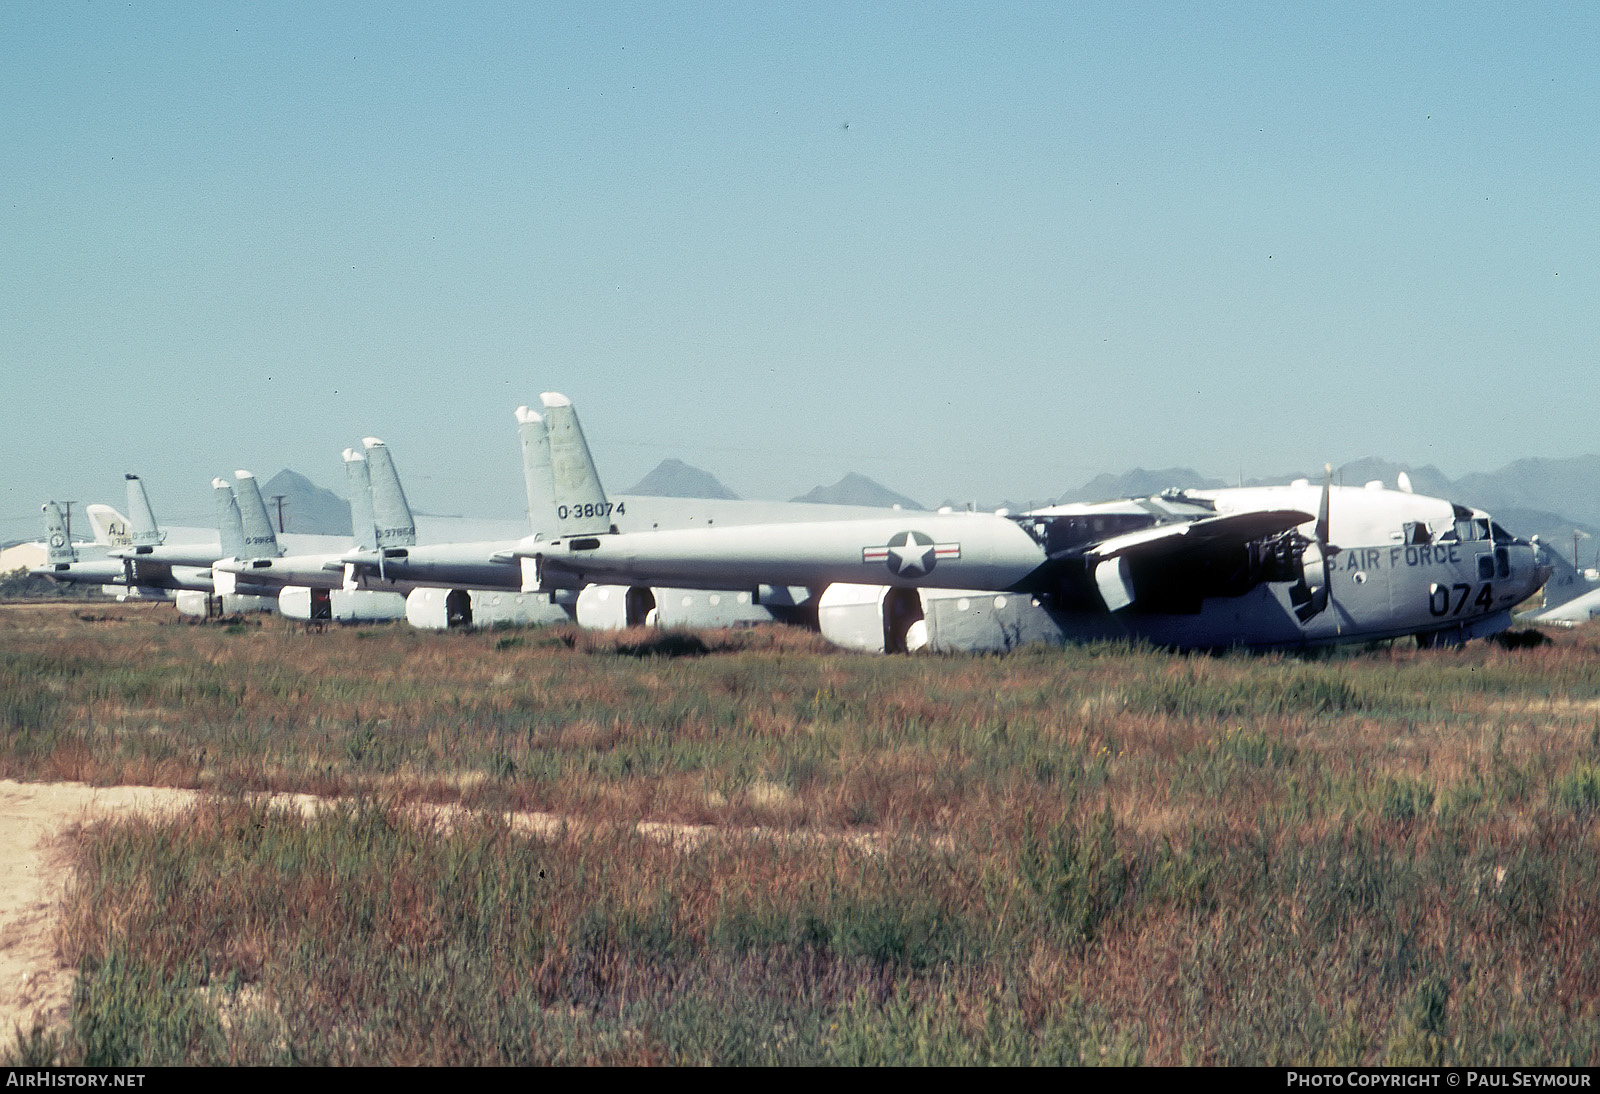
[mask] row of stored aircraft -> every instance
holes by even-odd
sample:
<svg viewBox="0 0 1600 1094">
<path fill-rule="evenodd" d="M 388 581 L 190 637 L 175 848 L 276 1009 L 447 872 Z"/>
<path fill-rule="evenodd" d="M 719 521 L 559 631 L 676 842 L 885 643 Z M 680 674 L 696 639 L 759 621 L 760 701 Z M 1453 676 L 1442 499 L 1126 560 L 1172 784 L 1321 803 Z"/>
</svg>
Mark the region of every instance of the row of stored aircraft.
<svg viewBox="0 0 1600 1094">
<path fill-rule="evenodd" d="M 93 560 L 76 556 L 47 504 L 48 576 L 219 595 L 276 596 L 287 615 L 409 619 L 422 625 L 575 620 L 590 627 L 734 625 L 769 620 L 809 623 L 838 645 L 867 651 L 1001 651 L 1025 645 L 1127 637 L 1177 649 L 1296 648 L 1414 636 L 1423 644 L 1455 643 L 1501 631 L 1551 574 L 1551 560 L 1537 544 L 1510 534 L 1482 510 L 1413 493 L 1403 476 L 1397 489 L 1318 484 L 1166 492 L 1157 496 L 1051 506 L 1020 513 L 923 512 L 783 503 L 616 497 L 606 494 L 571 400 L 548 392 L 537 409 L 516 410 L 530 525 L 526 535 L 509 539 L 422 543 L 387 446 L 372 437 L 344 453 L 357 539 L 289 542 L 274 532 L 252 475 L 214 480 L 221 533 L 214 547 L 162 543 L 140 481 L 129 476 L 130 541 Z"/>
</svg>

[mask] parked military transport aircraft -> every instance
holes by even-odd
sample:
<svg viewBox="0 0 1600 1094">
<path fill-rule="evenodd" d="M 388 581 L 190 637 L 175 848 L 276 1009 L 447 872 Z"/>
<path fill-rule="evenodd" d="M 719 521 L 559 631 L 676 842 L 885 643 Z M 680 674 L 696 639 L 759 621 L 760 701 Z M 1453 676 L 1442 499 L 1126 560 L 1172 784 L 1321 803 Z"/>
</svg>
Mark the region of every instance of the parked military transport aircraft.
<svg viewBox="0 0 1600 1094">
<path fill-rule="evenodd" d="M 103 529 L 115 533 L 115 542 L 109 542 L 96 558 L 80 558 L 78 551 L 61 536 L 58 513 L 53 502 L 45 505 L 48 550 L 46 565 L 32 572 L 60 582 L 83 583 L 120 587 L 123 595 L 168 598 L 178 590 L 212 590 L 209 566 L 217 556 L 217 542 L 186 537 L 183 542 L 170 544 L 155 518 L 142 479 L 131 473 L 125 476 L 130 520 L 103 505 L 88 506 L 98 539 Z"/>
<path fill-rule="evenodd" d="M 341 560 L 348 585 L 371 590 L 409 590 L 406 617 L 418 626 L 438 627 L 496 622 L 554 622 L 573 618 L 586 627 L 611 628 L 653 621 L 665 626 L 721 626 L 813 616 L 806 588 L 763 587 L 756 592 L 722 588 L 657 588 L 574 584 L 535 596 L 525 595 L 518 551 L 521 538 L 414 545 L 391 541 L 372 551 L 347 553 Z M 879 516 L 887 510 L 865 507 L 746 501 L 623 496 L 614 500 L 611 516 L 625 529 L 708 527 L 723 524 Z M 526 406 L 516 410 L 531 539 L 546 539 L 556 533 L 557 517 L 545 417 Z M 409 528 L 416 524 L 385 450 L 381 461 L 370 440 L 372 502 L 380 528 Z"/>
<path fill-rule="evenodd" d="M 874 519 L 629 532 L 618 531 L 570 400 L 544 395 L 558 531 L 550 540 L 531 537 L 516 549 L 530 592 L 598 583 L 697 588 L 823 587 L 818 616 L 824 635 L 845 646 L 867 649 L 1006 649 L 1031 641 L 1060 642 L 1130 636 L 1174 648 L 1291 648 L 1416 635 L 1420 643 L 1456 642 L 1506 629 L 1514 607 L 1538 589 L 1550 572 L 1533 545 L 1504 531 L 1482 511 L 1372 483 L 1361 489 L 1301 481 L 1288 486 L 1168 492 L 1156 497 L 1049 507 L 1018 515 L 965 513 L 899 514 Z"/>
</svg>

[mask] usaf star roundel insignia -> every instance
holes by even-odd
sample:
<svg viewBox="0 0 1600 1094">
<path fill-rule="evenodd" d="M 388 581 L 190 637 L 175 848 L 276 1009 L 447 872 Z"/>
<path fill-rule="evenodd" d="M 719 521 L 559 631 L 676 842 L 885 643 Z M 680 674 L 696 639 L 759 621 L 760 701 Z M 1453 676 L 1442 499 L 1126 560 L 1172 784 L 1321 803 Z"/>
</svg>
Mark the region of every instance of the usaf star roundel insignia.
<svg viewBox="0 0 1600 1094">
<path fill-rule="evenodd" d="M 885 546 L 863 547 L 862 563 L 884 562 L 891 574 L 899 577 L 912 578 L 922 577 L 933 571 L 939 559 L 960 559 L 960 543 L 936 544 L 931 537 L 919 531 L 906 531 L 893 535 Z"/>
</svg>

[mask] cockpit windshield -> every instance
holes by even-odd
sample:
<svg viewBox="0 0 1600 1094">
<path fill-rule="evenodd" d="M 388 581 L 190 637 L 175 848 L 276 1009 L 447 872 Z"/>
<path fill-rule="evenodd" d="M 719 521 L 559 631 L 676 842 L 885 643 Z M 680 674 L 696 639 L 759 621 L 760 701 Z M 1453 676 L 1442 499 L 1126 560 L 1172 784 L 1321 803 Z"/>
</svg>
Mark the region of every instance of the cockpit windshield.
<svg viewBox="0 0 1600 1094">
<path fill-rule="evenodd" d="M 1490 521 L 1486 518 L 1465 518 L 1458 516 L 1453 525 L 1437 537 L 1440 541 L 1451 542 L 1476 542 L 1491 540 Z"/>
</svg>

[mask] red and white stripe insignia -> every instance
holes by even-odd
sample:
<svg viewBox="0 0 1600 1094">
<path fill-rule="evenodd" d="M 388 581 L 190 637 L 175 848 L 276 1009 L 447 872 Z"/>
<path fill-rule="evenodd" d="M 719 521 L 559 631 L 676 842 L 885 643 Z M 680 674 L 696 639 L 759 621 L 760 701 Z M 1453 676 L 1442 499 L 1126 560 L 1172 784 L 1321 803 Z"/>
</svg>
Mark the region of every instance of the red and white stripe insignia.
<svg viewBox="0 0 1600 1094">
<path fill-rule="evenodd" d="M 961 558 L 961 550 L 959 542 L 933 544 L 935 560 L 956 560 Z M 885 545 L 881 546 L 863 547 L 862 552 L 862 563 L 879 563 L 888 561 L 891 549 Z"/>
</svg>

